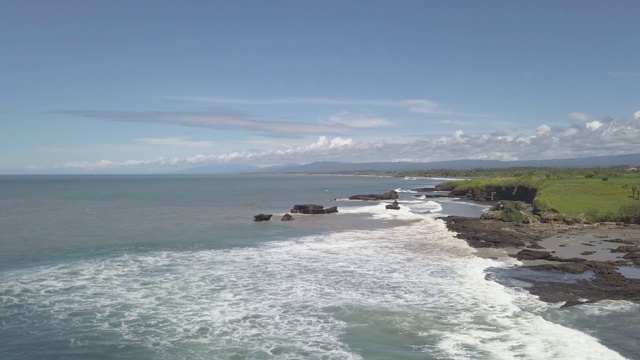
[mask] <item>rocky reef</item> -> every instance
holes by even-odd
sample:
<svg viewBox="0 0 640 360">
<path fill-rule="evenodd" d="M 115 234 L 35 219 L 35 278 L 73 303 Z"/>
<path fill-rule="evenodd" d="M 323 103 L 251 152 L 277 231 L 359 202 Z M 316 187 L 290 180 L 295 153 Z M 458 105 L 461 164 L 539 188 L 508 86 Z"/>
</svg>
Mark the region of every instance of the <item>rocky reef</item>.
<svg viewBox="0 0 640 360">
<path fill-rule="evenodd" d="M 549 281 L 547 277 L 520 279 L 531 284 L 527 290 L 546 302 L 564 302 L 563 307 L 571 306 L 608 299 L 613 300 L 626 300 L 640 302 L 640 277 L 626 277 L 620 272 L 621 268 L 634 269 L 640 273 L 640 227 L 607 223 L 587 225 L 572 225 L 561 223 L 544 223 L 518 224 L 489 219 L 484 219 L 451 216 L 443 218 L 449 230 L 455 232 L 458 238 L 466 240 L 469 245 L 475 248 L 503 248 L 505 253 L 523 262 L 522 267 L 537 271 L 561 274 L 584 274 L 590 272 L 594 276 L 572 282 L 559 282 Z M 585 247 L 593 250 L 584 251 Z"/>
<path fill-rule="evenodd" d="M 398 193 L 394 190 L 379 194 L 373 194 L 357 195 L 353 195 L 348 198 L 351 200 L 374 201 L 394 200 L 398 199 Z"/>
<path fill-rule="evenodd" d="M 323 205 L 309 204 L 305 204 L 301 205 L 294 205 L 290 212 L 294 214 L 326 214 L 337 213 L 338 211 L 337 206 L 330 207 L 325 209 Z"/>
</svg>

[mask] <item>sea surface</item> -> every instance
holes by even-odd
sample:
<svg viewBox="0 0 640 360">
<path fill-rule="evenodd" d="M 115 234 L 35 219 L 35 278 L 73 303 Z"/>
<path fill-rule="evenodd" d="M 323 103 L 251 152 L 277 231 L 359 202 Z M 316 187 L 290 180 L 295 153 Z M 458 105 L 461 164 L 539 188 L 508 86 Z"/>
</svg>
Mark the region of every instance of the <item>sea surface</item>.
<svg viewBox="0 0 640 360">
<path fill-rule="evenodd" d="M 439 217 L 446 215 L 480 216 L 484 207 L 451 199 L 427 199 L 410 189 L 436 185 L 439 179 L 346 176 L 270 175 L 196 176 L 0 176 L 0 359 L 592 359 L 640 359 L 640 305 L 614 300 L 564 309 L 540 301 L 520 287 L 486 279 L 488 272 L 517 264 L 476 257 L 472 248 L 449 232 Z M 337 205 L 340 213 L 327 215 L 295 215 L 295 221 L 283 222 L 279 218 L 297 204 Z M 347 201 L 349 195 L 387 192 L 394 189 L 400 191 L 399 210 L 386 210 L 384 202 Z M 270 222 L 253 222 L 253 214 L 274 214 Z"/>
</svg>

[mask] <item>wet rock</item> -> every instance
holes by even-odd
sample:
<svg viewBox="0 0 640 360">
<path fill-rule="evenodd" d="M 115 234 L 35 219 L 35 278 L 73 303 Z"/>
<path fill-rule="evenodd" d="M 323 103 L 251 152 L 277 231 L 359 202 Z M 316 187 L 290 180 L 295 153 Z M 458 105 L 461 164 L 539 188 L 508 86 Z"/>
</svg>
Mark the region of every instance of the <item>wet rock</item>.
<svg viewBox="0 0 640 360">
<path fill-rule="evenodd" d="M 398 194 L 397 192 L 392 190 L 393 191 L 386 192 L 382 194 L 375 194 L 357 195 L 353 195 L 348 198 L 351 200 L 376 201 L 391 200 L 399 199 L 398 198 Z"/>
<path fill-rule="evenodd" d="M 291 214 L 287 213 L 282 216 L 281 221 L 290 221 L 294 220 L 293 216 Z"/>
<path fill-rule="evenodd" d="M 563 305 L 560 306 L 561 309 L 564 308 L 572 307 L 578 305 L 596 302 L 593 300 L 587 300 L 574 299 L 566 301 Z"/>
<path fill-rule="evenodd" d="M 594 276 L 571 282 L 561 282 L 550 280 L 542 274 L 539 279 L 526 279 L 531 285 L 525 289 L 537 296 L 543 301 L 557 303 L 564 303 L 563 308 L 607 299 L 612 300 L 624 300 L 640 302 L 640 279 L 624 277 L 617 270 L 618 266 L 640 266 L 640 247 L 627 245 L 616 248 L 612 252 L 625 253 L 625 260 L 617 261 L 598 261 L 577 257 L 567 259 L 554 256 L 551 252 L 523 249 L 517 254 L 524 259 L 543 259 L 547 261 L 543 264 L 523 266 L 528 269 L 571 274 L 580 274 L 590 271 Z M 455 232 L 457 237 L 465 240 L 473 247 L 506 247 L 514 239 L 530 246 L 536 242 L 559 234 L 577 230 L 584 231 L 586 226 L 580 224 L 542 223 L 515 225 L 494 220 L 458 217 L 445 217 L 445 221 L 449 230 Z M 590 228 L 602 230 L 613 229 L 612 225 L 595 225 Z M 570 243 L 557 246 L 570 248 L 574 245 Z"/>
<path fill-rule="evenodd" d="M 325 209 L 323 205 L 309 204 L 305 204 L 303 205 L 294 205 L 293 209 L 289 212 L 296 214 L 296 213 L 303 214 L 326 214 L 337 213 L 338 211 L 337 207 L 335 206 Z"/>
<path fill-rule="evenodd" d="M 259 215 L 254 215 L 254 221 L 259 222 L 265 221 L 269 221 L 271 219 L 272 215 L 273 214 L 257 214 Z"/>
<path fill-rule="evenodd" d="M 545 259 L 543 260 L 551 259 L 552 257 L 551 253 L 546 251 L 539 251 L 528 249 L 523 249 L 514 256 L 519 260 L 536 260 Z"/>
<path fill-rule="evenodd" d="M 411 191 L 420 192 L 427 192 L 436 191 L 438 190 L 434 187 L 422 187 L 424 188 L 419 188 L 411 189 Z"/>
<path fill-rule="evenodd" d="M 386 209 L 399 210 L 400 208 L 397 201 L 394 201 L 392 204 L 386 205 Z"/>
</svg>

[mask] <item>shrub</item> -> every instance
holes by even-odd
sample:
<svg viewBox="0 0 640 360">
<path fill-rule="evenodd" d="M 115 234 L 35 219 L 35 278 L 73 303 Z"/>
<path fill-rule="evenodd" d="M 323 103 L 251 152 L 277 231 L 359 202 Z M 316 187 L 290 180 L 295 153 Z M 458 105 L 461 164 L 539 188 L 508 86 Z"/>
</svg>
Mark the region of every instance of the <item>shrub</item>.
<svg viewBox="0 0 640 360">
<path fill-rule="evenodd" d="M 620 207 L 619 214 L 619 218 L 621 222 L 636 224 L 640 224 L 640 203 L 636 202 L 628 205 L 624 205 Z"/>
<path fill-rule="evenodd" d="M 501 201 L 495 205 L 492 209 L 494 211 L 501 211 L 500 217 L 502 221 L 509 222 L 521 223 L 528 222 L 528 219 L 526 215 L 522 213 L 522 203 L 515 201 Z"/>
<path fill-rule="evenodd" d="M 507 208 L 502 211 L 502 220 L 507 222 L 511 222 L 520 223 L 526 222 L 526 216 L 520 211 L 513 208 Z"/>
</svg>

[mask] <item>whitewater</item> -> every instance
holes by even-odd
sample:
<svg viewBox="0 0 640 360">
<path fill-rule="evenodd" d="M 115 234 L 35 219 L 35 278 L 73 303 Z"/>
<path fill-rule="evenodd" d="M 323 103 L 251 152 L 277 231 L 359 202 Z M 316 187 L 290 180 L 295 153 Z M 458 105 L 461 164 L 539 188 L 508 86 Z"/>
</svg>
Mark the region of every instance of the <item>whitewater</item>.
<svg viewBox="0 0 640 360">
<path fill-rule="evenodd" d="M 465 242 L 456 238 L 438 217 L 448 214 L 478 215 L 483 207 L 448 199 L 434 201 L 417 196 L 408 189 L 434 185 L 439 180 L 368 177 L 255 175 L 251 176 L 123 177 L 2 177 L 0 235 L 0 358 L 5 359 L 123 359 L 616 359 L 633 358 L 638 349 L 636 327 L 627 323 L 638 319 L 638 305 L 626 302 L 607 302 L 560 310 L 559 305 L 544 303 L 517 286 L 508 287 L 486 279 L 488 269 L 510 267 L 518 262 L 479 258 Z M 338 205 L 338 215 L 297 215 L 293 222 L 280 222 L 278 218 L 296 203 Z M 400 190 L 400 211 L 385 210 L 385 203 L 346 201 L 351 194 L 384 192 L 392 189 Z M 262 223 L 251 222 L 253 214 L 272 211 L 273 221 Z"/>
</svg>

